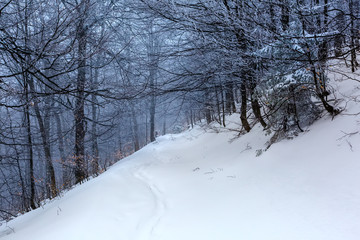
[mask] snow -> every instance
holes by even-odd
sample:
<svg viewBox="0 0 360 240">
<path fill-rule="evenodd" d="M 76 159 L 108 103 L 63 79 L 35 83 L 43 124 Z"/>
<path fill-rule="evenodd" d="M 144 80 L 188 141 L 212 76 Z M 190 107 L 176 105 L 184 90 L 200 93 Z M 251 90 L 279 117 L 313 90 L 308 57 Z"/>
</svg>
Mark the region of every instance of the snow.
<svg viewBox="0 0 360 240">
<path fill-rule="evenodd" d="M 338 90 L 339 106 L 347 106 L 341 115 L 333 118 L 326 116 L 319 120 L 296 138 L 275 143 L 266 151 L 266 143 L 271 136 L 266 136 L 260 126 L 255 126 L 250 133 L 238 137 L 236 132 L 224 130 L 216 133 L 209 128 L 205 129 L 198 126 L 193 129 L 180 134 L 159 137 L 156 142 L 149 145 L 114 166 L 102 175 L 78 186 L 40 208 L 0 226 L 0 240 L 32 239 L 37 240 L 91 239 L 154 240 L 221 240 L 243 239 L 250 240 L 320 240 L 358 240 L 360 233 L 360 154 L 359 111 L 359 82 L 341 79 L 337 73 L 332 73 L 333 85 Z M 239 120 L 239 115 L 234 115 L 228 118 L 228 127 L 235 129 Z M 262 154 L 256 157 L 260 149 Z"/>
</svg>

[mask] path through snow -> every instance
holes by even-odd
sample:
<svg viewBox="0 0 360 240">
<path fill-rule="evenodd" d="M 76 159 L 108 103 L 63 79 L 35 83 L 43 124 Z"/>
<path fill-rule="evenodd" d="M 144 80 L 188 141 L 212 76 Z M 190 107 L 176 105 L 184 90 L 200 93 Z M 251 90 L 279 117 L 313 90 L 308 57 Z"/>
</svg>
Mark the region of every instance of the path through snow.
<svg viewBox="0 0 360 240">
<path fill-rule="evenodd" d="M 139 240 L 148 239 L 152 239 L 154 235 L 154 231 L 159 223 L 162 216 L 166 210 L 166 203 L 163 194 L 154 183 L 152 183 L 150 178 L 146 176 L 146 169 L 149 165 L 145 165 L 145 166 L 138 169 L 134 172 L 134 176 L 141 181 L 148 187 L 149 191 L 149 198 L 151 198 L 153 202 L 153 210 L 149 216 L 145 218 L 143 222 L 138 225 L 137 239 Z"/>
<path fill-rule="evenodd" d="M 13 240 L 18 239 L 36 240 L 49 239 L 55 240 L 72 239 L 103 239 L 110 240 L 127 239 L 131 240 L 150 239 L 149 237 L 152 233 L 165 209 L 161 194 L 155 185 L 150 182 L 145 173 L 147 166 L 157 162 L 153 155 L 154 149 L 149 149 L 142 153 L 138 153 L 117 164 L 100 176 L 72 189 L 59 199 L 55 199 L 43 207 L 19 217 L 6 224 L 4 223 L 0 228 L 0 238 Z"/>
</svg>

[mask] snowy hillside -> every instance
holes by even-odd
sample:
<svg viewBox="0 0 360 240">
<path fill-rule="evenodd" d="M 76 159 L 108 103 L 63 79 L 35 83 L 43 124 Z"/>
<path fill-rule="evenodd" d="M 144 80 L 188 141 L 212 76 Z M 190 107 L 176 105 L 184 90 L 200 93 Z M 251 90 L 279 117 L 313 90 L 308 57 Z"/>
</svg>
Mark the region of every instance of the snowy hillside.
<svg viewBox="0 0 360 240">
<path fill-rule="evenodd" d="M 355 81 L 342 81 L 337 74 L 333 87 L 339 89 L 337 95 L 340 106 L 346 106 L 346 110 L 332 120 L 330 116 L 325 116 L 293 140 L 284 140 L 273 145 L 265 152 L 266 143 L 271 136 L 266 136 L 260 127 L 256 127 L 249 133 L 237 138 L 235 132 L 223 130 L 219 133 L 197 127 L 181 134 L 163 136 L 133 155 L 118 163 L 102 175 L 77 187 L 41 208 L 14 219 L 0 227 L 0 240 L 71 240 L 90 239 L 119 240 L 236 240 L 240 239 L 251 240 L 357 240 L 360 235 L 360 127 L 359 114 L 360 110 L 359 83 Z M 228 119 L 230 128 L 235 128 L 239 121 L 237 114 Z"/>
</svg>

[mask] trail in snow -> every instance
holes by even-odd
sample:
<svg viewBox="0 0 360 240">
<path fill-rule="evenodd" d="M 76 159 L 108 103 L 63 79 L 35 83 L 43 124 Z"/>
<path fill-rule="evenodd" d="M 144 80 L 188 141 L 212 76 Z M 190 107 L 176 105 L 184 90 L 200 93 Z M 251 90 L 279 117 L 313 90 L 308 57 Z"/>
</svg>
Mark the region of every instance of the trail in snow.
<svg viewBox="0 0 360 240">
<path fill-rule="evenodd" d="M 148 152 L 136 154 L 128 159 L 118 163 L 106 172 L 98 177 L 78 186 L 66 193 L 61 198 L 53 200 L 42 207 L 15 219 L 7 224 L 0 225 L 0 239 L 3 240 L 64 240 L 97 239 L 116 240 L 120 239 L 131 240 L 149 239 L 146 235 L 152 232 L 164 210 L 161 195 L 155 185 L 151 184 L 143 172 L 146 166 L 154 160 L 151 153 L 154 151 L 150 147 Z M 137 161 L 133 159 L 137 156 L 141 159 Z"/>
<path fill-rule="evenodd" d="M 151 182 L 151 178 L 146 175 L 146 166 L 145 166 L 135 171 L 134 176 L 145 184 L 146 184 L 149 190 L 150 196 L 149 196 L 152 200 L 154 205 L 154 209 L 146 219 L 140 223 L 139 222 L 137 237 L 136 239 L 140 240 L 145 239 L 152 239 L 155 233 L 154 231 L 167 209 L 166 204 L 163 193 L 159 189 L 155 184 Z"/>
</svg>

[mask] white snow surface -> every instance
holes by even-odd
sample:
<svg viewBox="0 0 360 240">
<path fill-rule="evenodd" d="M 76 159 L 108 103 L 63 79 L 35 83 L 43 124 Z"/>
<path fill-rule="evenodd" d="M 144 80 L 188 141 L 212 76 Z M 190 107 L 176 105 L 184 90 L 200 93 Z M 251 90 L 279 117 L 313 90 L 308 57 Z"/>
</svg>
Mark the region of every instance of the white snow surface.
<svg viewBox="0 0 360 240">
<path fill-rule="evenodd" d="M 223 130 L 216 134 L 213 130 L 197 127 L 180 134 L 159 137 L 155 143 L 150 144 L 131 156 L 119 162 L 103 174 L 67 192 L 60 198 L 54 200 L 40 208 L 16 218 L 0 227 L 0 240 L 100 240 L 289 240 L 358 240 L 360 235 L 360 115 L 352 115 L 360 111 L 358 97 L 360 82 L 344 80 L 332 83 L 339 89 L 340 106 L 346 106 L 346 110 L 333 119 L 329 116 L 324 116 L 299 136 L 291 140 L 284 140 L 273 145 L 265 152 L 266 144 L 270 137 L 259 126 L 255 126 L 250 133 L 238 137 L 236 132 Z M 238 128 L 238 114 L 228 118 L 228 128 Z M 262 149 L 263 153 L 256 158 L 256 154 Z"/>
</svg>

